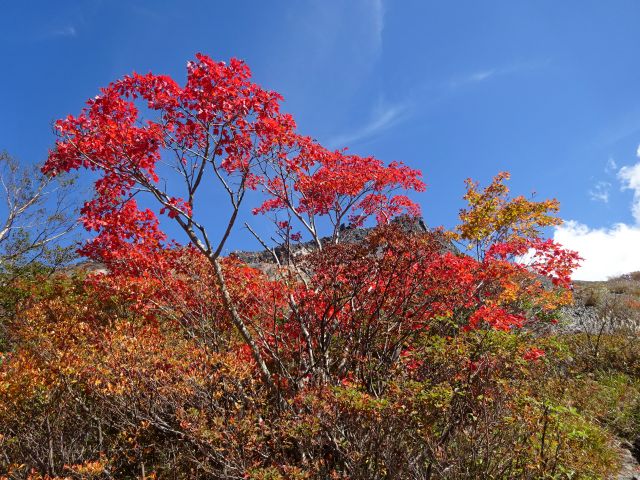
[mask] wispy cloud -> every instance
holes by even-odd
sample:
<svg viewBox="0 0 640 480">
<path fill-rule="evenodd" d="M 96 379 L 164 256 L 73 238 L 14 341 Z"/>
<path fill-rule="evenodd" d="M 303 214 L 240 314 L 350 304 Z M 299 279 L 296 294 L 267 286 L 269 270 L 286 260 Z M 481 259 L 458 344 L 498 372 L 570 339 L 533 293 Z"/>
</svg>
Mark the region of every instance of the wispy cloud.
<svg viewBox="0 0 640 480">
<path fill-rule="evenodd" d="M 280 50 L 279 60 L 282 64 L 282 68 L 291 69 L 295 78 L 299 78 L 299 71 L 304 71 L 305 82 L 296 88 L 317 88 L 314 79 L 320 82 L 328 75 L 333 76 L 336 71 L 340 72 L 341 90 L 335 93 L 347 93 L 351 96 L 355 95 L 369 78 L 381 56 L 385 26 L 386 8 L 385 0 L 358 0 L 346 1 L 324 0 L 312 0 L 308 2 L 289 2 L 285 19 L 290 28 L 286 35 L 277 34 L 285 43 Z M 290 38 L 296 38 L 296 42 L 291 42 Z"/>
<path fill-rule="evenodd" d="M 327 140 L 327 145 L 331 148 L 339 148 L 365 140 L 370 139 L 400 123 L 408 115 L 408 108 L 406 104 L 392 104 L 394 105 L 379 106 L 375 109 L 368 122 L 361 127 L 349 133 L 338 135 Z"/>
<path fill-rule="evenodd" d="M 457 76 L 451 79 L 448 83 L 448 88 L 458 88 L 487 81 L 496 77 L 519 73 L 521 72 L 539 69 L 548 65 L 549 61 L 545 60 L 546 61 L 535 61 L 520 63 L 516 63 L 501 67 L 487 68 L 463 75 Z"/>
<path fill-rule="evenodd" d="M 609 227 L 601 228 L 592 228 L 576 221 L 569 221 L 555 229 L 554 239 L 566 247 L 578 251 L 584 260 L 581 266 L 574 274 L 574 278 L 580 280 L 601 280 L 628 272 L 640 270 L 640 250 L 638 246 L 640 242 L 640 146 L 636 152 L 638 160 L 634 165 L 624 166 L 617 171 L 617 178 L 623 190 L 633 190 L 631 209 L 635 224 L 617 223 Z M 617 168 L 616 162 L 610 159 L 607 165 L 608 170 Z M 591 194 L 593 199 L 594 191 L 597 197 L 599 184 L 608 182 L 600 182 Z M 607 186 L 606 195 L 607 201 L 609 191 Z M 601 195 L 605 196 L 604 191 L 600 191 Z"/>
<path fill-rule="evenodd" d="M 46 29 L 41 30 L 36 36 L 30 39 L 32 41 L 39 42 L 48 41 L 54 39 L 69 39 L 77 37 L 78 31 L 76 27 L 72 25 L 68 25 L 63 27 Z"/>
<path fill-rule="evenodd" d="M 431 102 L 435 99 L 445 97 L 450 94 L 452 89 L 468 84 L 487 81 L 497 76 L 544 67 L 548 62 L 536 62 L 520 63 L 500 68 L 496 68 L 479 71 L 453 80 L 444 86 L 424 85 L 420 88 L 406 94 L 404 99 L 393 104 L 378 104 L 367 122 L 362 126 L 348 133 L 340 134 L 328 139 L 327 144 L 333 148 L 341 147 L 348 144 L 366 140 L 384 132 L 411 118 L 417 111 L 410 106 L 423 103 L 425 99 L 425 91 L 429 91 Z M 371 0 L 379 18 L 377 31 L 381 37 L 384 26 L 384 7 L 381 1 Z"/>
<path fill-rule="evenodd" d="M 449 88 L 459 88 L 467 85 L 480 83 L 490 79 L 495 76 L 500 74 L 500 70 L 496 69 L 489 69 L 475 72 L 462 76 L 456 77 L 450 80 L 448 84 Z"/>
<path fill-rule="evenodd" d="M 49 35 L 49 37 L 73 37 L 77 36 L 77 31 L 75 27 L 73 26 L 68 26 L 61 28 L 52 30 Z"/>
<path fill-rule="evenodd" d="M 610 174 L 616 172 L 618 168 L 618 166 L 615 160 L 611 157 L 607 160 L 607 163 L 605 167 L 605 173 Z M 640 157 L 640 150 L 637 155 Z"/>
<path fill-rule="evenodd" d="M 491 70 L 481 71 L 472 74 L 462 80 L 464 82 L 468 83 L 472 83 L 481 82 L 490 78 L 496 75 L 498 71 L 494 69 Z"/>
<path fill-rule="evenodd" d="M 151 8 L 146 7 L 138 4 L 132 3 L 128 3 L 127 5 L 131 12 L 139 16 L 146 18 L 150 20 L 157 20 L 162 18 L 161 13 Z"/>
<path fill-rule="evenodd" d="M 592 138 L 593 145 L 599 148 L 606 147 L 617 144 L 624 140 L 637 137 L 640 130 L 640 108 L 633 108 L 616 118 L 607 119 L 606 126 Z"/>
<path fill-rule="evenodd" d="M 383 0 L 371 0 L 372 16 L 372 29 L 374 42 L 373 49 L 380 50 L 382 46 L 385 14 L 385 8 Z"/>
<path fill-rule="evenodd" d="M 592 200 L 601 202 L 608 203 L 609 199 L 609 194 L 611 186 L 610 182 L 601 181 L 597 182 L 593 189 L 589 190 L 589 195 Z"/>
</svg>

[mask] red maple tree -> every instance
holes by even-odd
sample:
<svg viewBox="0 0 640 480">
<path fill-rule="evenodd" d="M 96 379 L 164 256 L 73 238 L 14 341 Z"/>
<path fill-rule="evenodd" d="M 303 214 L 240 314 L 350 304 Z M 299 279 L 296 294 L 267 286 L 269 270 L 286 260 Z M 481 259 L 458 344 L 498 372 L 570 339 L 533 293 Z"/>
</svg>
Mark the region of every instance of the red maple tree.
<svg viewBox="0 0 640 480">
<path fill-rule="evenodd" d="M 462 225 L 458 234 L 412 235 L 392 226 L 375 230 L 362 245 L 340 245 L 341 225 L 361 226 L 370 216 L 383 225 L 399 214 L 417 215 L 420 209 L 403 192 L 424 190 L 420 172 L 397 162 L 386 165 L 378 159 L 333 151 L 298 133 L 292 116 L 280 112 L 282 97 L 253 83 L 247 65 L 233 58 L 227 65 L 200 54 L 187 66 L 187 81 L 183 87 L 167 76 L 132 74 L 105 87 L 79 114 L 57 121 L 58 140 L 43 169 L 48 175 L 80 168 L 96 172 L 95 197 L 82 208 L 82 222 L 97 235 L 82 247 L 82 254 L 105 263 L 113 280 L 110 288 L 127 289 L 133 301 L 193 311 L 198 305 L 211 305 L 210 315 L 227 318 L 244 339 L 242 349 L 254 361 L 265 383 L 274 391 L 315 381 L 341 381 L 356 374 L 372 388 L 381 372 L 398 364 L 413 351 L 412 338 L 431 328 L 444 328 L 450 334 L 461 328 L 490 327 L 507 331 L 546 316 L 566 300 L 566 289 L 578 256 L 540 238 L 539 228 L 554 224 L 555 203 L 533 203 L 520 197 L 508 202 L 502 174 L 482 193 L 470 182 L 467 197 L 471 207 L 461 213 Z M 311 239 L 317 251 L 297 264 L 282 266 L 277 282 L 220 255 L 244 208 L 273 217 L 275 233 L 286 248 L 303 239 Z M 216 192 L 228 200 L 226 212 L 216 209 L 222 232 L 216 238 L 206 224 L 211 217 L 211 198 Z M 166 215 L 187 235 L 189 246 L 183 247 L 161 230 L 158 215 Z M 445 249 L 442 244 L 455 239 L 475 243 L 479 255 L 474 258 Z M 248 205 L 252 189 L 263 193 L 259 204 Z M 545 288 L 538 274 L 552 278 L 558 289 Z M 534 261 L 528 268 L 518 260 L 530 250 Z M 322 240 L 322 225 L 329 225 L 327 242 Z M 195 277 L 211 289 L 196 288 Z"/>
</svg>

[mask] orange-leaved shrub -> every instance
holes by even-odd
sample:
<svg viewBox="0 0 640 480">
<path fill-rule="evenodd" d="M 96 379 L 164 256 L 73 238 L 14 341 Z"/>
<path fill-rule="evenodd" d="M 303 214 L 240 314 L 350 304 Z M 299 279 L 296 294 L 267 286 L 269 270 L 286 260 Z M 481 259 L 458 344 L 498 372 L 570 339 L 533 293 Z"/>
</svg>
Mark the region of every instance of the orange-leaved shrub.
<svg viewBox="0 0 640 480">
<path fill-rule="evenodd" d="M 557 202 L 509 197 L 503 172 L 484 189 L 470 181 L 460 225 L 453 231 L 406 228 L 397 216 L 416 226 L 419 207 L 401 191 L 422 191 L 420 173 L 401 164 L 329 150 L 296 132 L 292 116 L 280 112 L 281 96 L 253 84 L 248 67 L 236 59 L 227 64 L 200 55 L 189 64 L 184 87 L 166 76 L 133 74 L 109 85 L 78 114 L 57 122 L 58 139 L 43 170 L 50 176 L 76 169 L 94 172 L 95 197 L 82 208 L 82 223 L 94 236 L 81 247 L 81 254 L 102 263 L 107 271 L 79 279 L 63 275 L 27 284 L 31 289 L 7 327 L 12 348 L 0 359 L 0 471 L 9 478 L 351 478 L 355 479 L 600 478 L 617 464 L 606 432 L 576 408 L 559 403 L 552 378 L 553 350 L 544 351 L 542 331 L 557 320 L 559 308 L 571 302 L 570 277 L 579 256 L 542 236 L 543 228 L 557 224 Z M 246 228 L 272 257 L 271 266 L 260 271 L 222 253 L 244 212 L 273 218 L 270 243 L 247 223 Z M 210 225 L 208 201 L 220 194 L 229 201 L 219 225 Z M 163 215 L 184 234 L 183 243 L 169 237 L 159 219 Z M 353 241 L 348 234 L 369 220 L 378 224 Z M 259 203 L 248 209 L 253 190 L 263 193 Z"/>
</svg>

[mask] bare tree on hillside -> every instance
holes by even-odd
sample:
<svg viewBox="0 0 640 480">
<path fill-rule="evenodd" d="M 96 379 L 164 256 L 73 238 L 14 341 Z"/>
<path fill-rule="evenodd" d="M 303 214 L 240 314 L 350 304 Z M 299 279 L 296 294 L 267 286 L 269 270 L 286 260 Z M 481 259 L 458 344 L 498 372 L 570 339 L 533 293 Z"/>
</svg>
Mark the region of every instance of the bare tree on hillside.
<svg viewBox="0 0 640 480">
<path fill-rule="evenodd" d="M 71 253 L 71 247 L 61 247 L 59 241 L 73 230 L 76 223 L 74 214 L 73 193 L 74 180 L 72 177 L 62 178 L 51 178 L 41 173 L 38 165 L 22 165 L 13 157 L 6 152 L 0 152 L 0 193 L 4 204 L 0 209 L 0 274 L 4 279 L 3 284 L 18 270 L 36 263 L 48 266 L 57 266 L 69 260 Z"/>
</svg>

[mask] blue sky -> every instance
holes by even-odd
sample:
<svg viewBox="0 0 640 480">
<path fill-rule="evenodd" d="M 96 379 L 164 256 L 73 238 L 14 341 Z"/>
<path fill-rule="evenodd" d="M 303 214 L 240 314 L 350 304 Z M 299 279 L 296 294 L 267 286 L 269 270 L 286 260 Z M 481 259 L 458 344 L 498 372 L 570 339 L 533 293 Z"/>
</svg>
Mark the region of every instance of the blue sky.
<svg viewBox="0 0 640 480">
<path fill-rule="evenodd" d="M 640 201 L 640 170 L 636 153 L 640 140 L 640 27 L 640 3 L 634 0 L 609 2 L 582 0 L 493 1 L 351 0 L 213 2 L 209 1 L 109 1 L 5 2 L 0 20 L 0 53 L 4 66 L 0 81 L 0 147 L 26 161 L 42 161 L 53 142 L 51 123 L 59 117 L 78 112 L 86 99 L 95 95 L 99 87 L 131 71 L 165 73 L 183 80 L 186 62 L 199 50 L 221 61 L 233 56 L 244 59 L 253 70 L 255 81 L 286 96 L 284 108 L 296 117 L 300 130 L 333 147 L 349 146 L 351 151 L 388 160 L 400 160 L 424 172 L 429 189 L 418 197 L 429 225 L 452 225 L 462 204 L 463 180 L 470 176 L 484 182 L 500 170 L 511 170 L 513 193 L 537 192 L 538 197 L 557 197 L 562 203 L 562 217 L 572 222 L 552 234 L 569 245 L 579 248 L 589 263 L 581 278 L 595 278 L 640 268 L 640 254 L 632 252 L 640 241 Z"/>
</svg>

